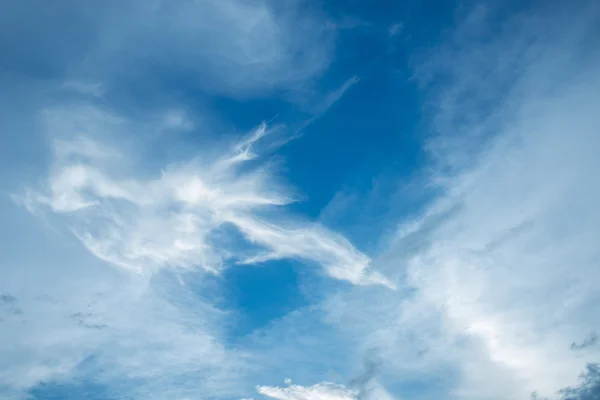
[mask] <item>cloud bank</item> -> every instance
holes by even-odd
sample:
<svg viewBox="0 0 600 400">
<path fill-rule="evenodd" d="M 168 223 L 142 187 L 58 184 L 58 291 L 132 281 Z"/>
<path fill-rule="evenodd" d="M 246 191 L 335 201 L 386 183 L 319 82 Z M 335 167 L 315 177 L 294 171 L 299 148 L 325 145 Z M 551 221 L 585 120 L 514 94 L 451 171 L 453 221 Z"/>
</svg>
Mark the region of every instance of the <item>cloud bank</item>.
<svg viewBox="0 0 600 400">
<path fill-rule="evenodd" d="M 597 287 L 599 251 L 597 245 L 600 192 L 594 173 L 599 170 L 600 120 L 594 109 L 600 101 L 600 54 L 589 46 L 597 30 L 598 6 L 588 4 L 575 10 L 579 23 L 574 27 L 554 9 L 533 14 L 522 13 L 496 26 L 497 9 L 482 7 L 473 10 L 445 44 L 431 52 L 429 58 L 420 61 L 417 75 L 432 100 L 428 109 L 434 134 L 426 147 L 434 164 L 425 184 L 442 194 L 421 215 L 400 224 L 387 249 L 373 263 L 395 279 L 400 291 L 387 294 L 354 288 L 352 294 L 333 296 L 327 305 L 331 320 L 354 337 L 364 335 L 363 349 L 379 348 L 391 380 L 439 382 L 441 389 L 431 384 L 430 390 L 443 390 L 455 398 L 491 399 L 526 398 L 533 392 L 554 399 L 561 388 L 571 385 L 587 363 L 600 357 L 596 347 L 587 346 L 579 352 L 571 350 L 571 344 L 599 328 L 594 309 L 599 300 Z M 566 29 L 547 30 L 547 25 Z"/>
</svg>

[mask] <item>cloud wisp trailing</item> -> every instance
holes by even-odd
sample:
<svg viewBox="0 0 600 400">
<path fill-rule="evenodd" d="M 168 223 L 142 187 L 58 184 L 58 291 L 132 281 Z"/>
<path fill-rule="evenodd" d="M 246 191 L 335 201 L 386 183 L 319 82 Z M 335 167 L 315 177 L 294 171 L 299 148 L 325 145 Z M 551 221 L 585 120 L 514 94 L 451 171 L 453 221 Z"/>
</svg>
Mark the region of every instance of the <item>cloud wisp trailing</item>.
<svg viewBox="0 0 600 400">
<path fill-rule="evenodd" d="M 157 177 L 135 175 L 135 168 L 121 150 L 101 142 L 106 139 L 105 130 L 110 130 L 112 138 L 127 135 L 136 124 L 119 115 L 111 114 L 95 107 L 76 106 L 43 110 L 41 117 L 53 145 L 53 165 L 46 184 L 37 189 L 28 189 L 22 200 L 33 213 L 46 209 L 68 221 L 67 225 L 90 251 L 103 260 L 140 273 L 151 273 L 163 267 L 198 268 L 218 274 L 226 265 L 256 263 L 272 259 L 297 258 L 319 263 L 330 276 L 357 284 L 389 284 L 383 276 L 369 270 L 370 258 L 355 249 L 345 238 L 316 224 L 291 218 L 280 208 L 297 200 L 297 196 L 278 180 L 274 164 L 260 160 L 261 142 L 271 131 L 267 124 L 261 124 L 240 141 L 222 149 L 202 152 L 191 160 L 179 162 L 155 169 Z M 223 239 L 223 229 L 231 225 L 243 235 L 250 247 Z M 89 133 L 81 137 L 80 131 Z"/>
</svg>

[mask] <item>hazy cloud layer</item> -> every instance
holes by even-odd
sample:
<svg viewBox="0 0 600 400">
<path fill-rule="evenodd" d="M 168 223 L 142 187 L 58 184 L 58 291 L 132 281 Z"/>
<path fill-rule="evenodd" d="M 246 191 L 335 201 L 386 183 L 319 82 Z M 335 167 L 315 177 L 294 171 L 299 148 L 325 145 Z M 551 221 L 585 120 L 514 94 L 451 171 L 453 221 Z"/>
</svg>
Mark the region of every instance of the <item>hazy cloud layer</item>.
<svg viewBox="0 0 600 400">
<path fill-rule="evenodd" d="M 177 76 L 188 83 L 216 93 L 239 97 L 285 89 L 297 89 L 322 73 L 329 66 L 335 31 L 333 25 L 317 12 L 296 1 L 279 4 L 270 1 L 210 0 L 145 1 L 141 0 L 118 1 L 114 0 L 96 4 L 65 0 L 52 4 L 37 0 L 27 0 L 20 2 L 2 2 L 6 8 L 0 29 L 0 49 L 5 56 L 3 60 L 4 69 L 18 75 L 25 74 L 36 77 L 69 78 L 93 78 L 113 85 L 123 81 L 148 80 L 145 84 L 152 86 L 167 76 Z"/>
<path fill-rule="evenodd" d="M 365 84 L 364 97 L 334 117 L 347 123 L 369 102 L 400 104 L 376 91 L 380 76 L 363 76 L 336 58 L 335 35 L 374 26 L 388 62 L 408 46 L 418 47 L 411 19 L 392 15 L 382 24 L 342 15 L 332 18 L 311 2 L 256 0 L 134 0 L 97 3 L 0 0 L 6 12 L 0 13 L 0 80 L 7 89 L 0 97 L 1 158 L 0 258 L 0 397 L 18 400 L 45 391 L 50 397 L 73 385 L 100 387 L 107 398 L 158 399 L 398 400 L 407 398 L 592 400 L 598 397 L 599 330 L 600 188 L 596 175 L 600 168 L 600 50 L 600 7 L 592 1 L 511 9 L 489 4 L 459 7 L 456 27 L 444 31 L 441 42 L 413 53 L 411 82 L 419 91 L 418 135 L 422 141 L 423 163 L 392 167 L 408 170 L 415 181 L 363 194 L 345 186 L 324 209 L 303 207 L 303 190 L 291 176 L 306 185 L 313 175 L 290 174 L 284 157 L 308 127 L 316 127 L 343 97 Z M 280 263 L 293 284 L 275 279 L 247 277 L 259 300 L 274 289 L 298 291 L 307 303 L 240 335 L 235 328 L 246 305 L 224 297 L 238 289 L 223 273 L 293 259 L 293 267 Z M 319 149 L 302 147 L 305 162 L 316 162 L 324 182 L 309 182 L 322 191 L 330 169 L 344 169 L 334 154 L 316 157 Z M 375 130 L 350 130 L 336 136 L 317 136 L 341 153 L 352 141 L 372 161 L 352 134 L 378 140 Z M 327 226 L 327 220 L 344 220 L 338 226 L 370 225 L 350 235 Z M 280 107 L 297 118 L 273 112 Z M 328 84 L 316 85 L 329 72 Z"/>
<path fill-rule="evenodd" d="M 377 293 L 357 288 L 351 294 L 332 297 L 327 307 L 333 320 L 353 335 L 365 335 L 364 348 L 379 348 L 385 363 L 404 379 L 434 379 L 446 385 L 455 398 L 527 398 L 534 390 L 541 396 L 556 396 L 557 391 L 575 381 L 587 362 L 600 356 L 595 346 L 585 346 L 581 354 L 571 350 L 571 344 L 599 326 L 593 310 L 599 299 L 597 290 L 599 249 L 594 238 L 598 237 L 600 189 L 595 182 L 600 146 L 600 121 L 593 109 L 600 101 L 599 53 L 587 46 L 597 26 L 598 7 L 577 8 L 578 27 L 566 30 L 547 30 L 545 26 L 563 26 L 569 22 L 552 9 L 535 15 L 522 14 L 500 27 L 494 26 L 494 10 L 483 7 L 474 10 L 443 47 L 435 50 L 418 72 L 425 82 L 437 75 L 448 77 L 444 84 L 426 84 L 425 88 L 432 97 L 433 128 L 437 131 L 428 148 L 436 166 L 428 182 L 444 193 L 421 216 L 400 225 L 388 249 L 373 262 L 389 275 L 397 275 L 398 293 Z M 459 377 L 456 385 L 439 378 L 437 371 L 455 371 Z"/>
</svg>

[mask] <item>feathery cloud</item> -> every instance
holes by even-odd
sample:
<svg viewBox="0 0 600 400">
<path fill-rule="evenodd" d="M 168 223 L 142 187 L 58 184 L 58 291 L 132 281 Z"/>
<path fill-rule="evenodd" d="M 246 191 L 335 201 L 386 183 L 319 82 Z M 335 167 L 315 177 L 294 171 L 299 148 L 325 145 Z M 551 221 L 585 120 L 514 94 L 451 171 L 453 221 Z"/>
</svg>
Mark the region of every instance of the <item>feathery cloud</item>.
<svg viewBox="0 0 600 400">
<path fill-rule="evenodd" d="M 163 267 L 198 268 L 217 273 L 228 264 L 245 264 L 283 258 L 297 258 L 317 262 L 330 276 L 357 284 L 390 284 L 378 273 L 369 271 L 370 258 L 359 252 L 344 238 L 315 223 L 296 221 L 286 216 L 280 207 L 295 201 L 296 197 L 277 177 L 273 166 L 260 160 L 260 141 L 271 132 L 267 124 L 261 124 L 240 141 L 223 150 L 204 151 L 194 159 L 160 167 L 159 176 L 135 174 L 135 169 L 122 151 L 101 142 L 108 136 L 113 138 L 130 135 L 136 124 L 122 116 L 89 106 L 46 109 L 41 115 L 46 130 L 53 140 L 54 161 L 47 183 L 40 190 L 29 189 L 23 200 L 29 209 L 35 212 L 45 205 L 55 214 L 63 216 L 74 233 L 91 252 L 103 260 L 139 272 L 153 272 Z M 226 225 L 234 226 L 256 249 L 247 253 L 220 242 L 215 233 Z"/>
</svg>

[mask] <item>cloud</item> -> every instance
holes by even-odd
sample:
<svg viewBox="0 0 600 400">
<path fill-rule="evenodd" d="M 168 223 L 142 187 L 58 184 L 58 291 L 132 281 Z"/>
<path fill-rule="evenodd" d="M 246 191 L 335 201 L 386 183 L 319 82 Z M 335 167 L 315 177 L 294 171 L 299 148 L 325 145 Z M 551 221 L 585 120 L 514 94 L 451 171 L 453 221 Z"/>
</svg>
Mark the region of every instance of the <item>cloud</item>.
<svg viewBox="0 0 600 400">
<path fill-rule="evenodd" d="M 402 32 L 404 25 L 401 21 L 400 23 L 396 23 L 391 25 L 388 29 L 388 35 L 389 37 L 393 37 L 397 36 Z"/>
<path fill-rule="evenodd" d="M 89 105 L 69 106 L 43 110 L 41 119 L 53 145 L 54 162 L 46 184 L 39 188 L 27 190 L 21 201 L 34 213 L 49 209 L 57 216 L 63 217 L 66 224 L 88 249 L 99 258 L 125 268 L 143 273 L 150 273 L 164 267 L 195 269 L 218 272 L 228 264 L 245 264 L 283 258 L 298 258 L 319 263 L 330 276 L 357 284 L 389 284 L 383 276 L 369 269 L 370 258 L 357 250 L 345 238 L 317 224 L 293 219 L 285 215 L 280 207 L 295 201 L 297 196 L 276 178 L 275 166 L 260 160 L 261 142 L 273 131 L 265 124 L 260 125 L 240 141 L 227 148 L 204 152 L 193 159 L 165 165 L 158 173 L 135 173 L 135 167 L 123 151 L 102 142 L 108 138 L 124 137 L 139 129 L 134 121 Z M 218 232 L 227 225 L 235 227 L 252 246 L 253 250 L 242 250 L 239 243 L 226 243 L 218 237 Z"/>
<path fill-rule="evenodd" d="M 17 398 L 45 383 L 67 384 L 90 380 L 128 397 L 149 399 L 171 397 L 236 396 L 247 389 L 247 376 L 266 367 L 248 363 L 258 356 L 242 348 L 230 349 L 225 344 L 223 331 L 231 322 L 231 315 L 212 307 L 217 300 L 204 293 L 205 273 L 217 274 L 225 268 L 244 268 L 244 264 L 283 258 L 296 258 L 321 267 L 327 275 L 357 284 L 389 284 L 385 278 L 370 269 L 370 259 L 342 236 L 318 224 L 291 215 L 283 207 L 300 197 L 278 177 L 277 160 L 270 157 L 283 128 L 262 123 L 243 137 L 211 143 L 209 139 L 187 153 L 192 157 L 162 157 L 156 146 L 163 146 L 158 138 L 167 137 L 175 147 L 180 135 L 171 135 L 171 127 L 155 123 L 171 113 L 171 108 L 132 117 L 76 96 L 53 101 L 37 113 L 37 125 L 42 131 L 41 139 L 49 145 L 49 164 L 39 179 L 31 177 L 12 198 L 53 229 L 49 234 L 62 257 L 40 256 L 50 252 L 39 245 L 49 239 L 39 232 L 18 243 L 36 243 L 35 261 L 25 267 L 20 258 L 2 267 L 0 315 L 3 326 L 0 370 L 0 394 Z M 90 253 L 78 253 L 72 240 L 79 241 Z M 18 225 L 26 225 L 27 218 L 20 218 Z M 212 376 L 199 383 L 198 376 Z M 105 262 L 120 267 L 111 269 Z"/>
<path fill-rule="evenodd" d="M 319 93 L 315 96 L 307 96 L 309 100 L 309 105 L 305 105 L 306 117 L 297 124 L 289 127 L 294 133 L 285 139 L 280 141 L 278 144 L 282 146 L 287 143 L 295 139 L 302 137 L 308 128 L 322 117 L 353 87 L 360 82 L 360 78 L 357 76 L 352 76 L 341 84 L 339 87 L 324 93 Z"/>
<path fill-rule="evenodd" d="M 17 315 L 23 314 L 18 305 L 18 300 L 16 297 L 9 294 L 0 294 L 0 315 L 5 314 L 2 319 L 6 318 L 6 316 Z"/>
<path fill-rule="evenodd" d="M 18 44 L 3 39 L 0 44 L 4 57 L 5 69 L 22 75 L 50 77 L 58 80 L 68 74 L 71 87 L 95 95 L 102 92 L 98 86 L 82 83 L 91 79 L 106 83 L 108 88 L 125 80 L 131 85 L 139 78 L 148 86 L 178 76 L 187 82 L 214 93 L 237 97 L 243 97 L 286 89 L 298 89 L 320 75 L 331 62 L 335 30 L 320 13 L 318 9 L 303 7 L 301 2 L 289 2 L 284 6 L 261 0 L 248 2 L 239 0 L 147 1 L 140 0 L 108 1 L 101 4 L 83 4 L 69 0 L 62 0 L 51 6 L 36 0 L 26 0 L 8 8 L 2 26 L 2 38 L 18 38 Z M 28 52 L 21 52 L 18 48 L 29 48 Z"/>
<path fill-rule="evenodd" d="M 285 388 L 265 386 L 258 386 L 257 389 L 258 393 L 270 398 L 280 400 L 357 400 L 356 393 L 340 385 L 336 385 L 328 382 L 325 382 L 306 387 L 298 385 L 291 385 Z"/>
<path fill-rule="evenodd" d="M 184 110 L 178 109 L 170 109 L 165 113 L 164 122 L 164 127 L 169 130 L 176 131 L 190 131 L 194 129 L 194 125 L 190 118 Z"/>
<path fill-rule="evenodd" d="M 316 116 L 312 118 L 317 118 L 321 116 L 328 110 L 338 101 L 340 100 L 347 91 L 360 81 L 360 80 L 357 76 L 353 76 L 347 80 L 338 88 L 327 94 L 322 101 L 314 111 L 315 115 Z"/>
<path fill-rule="evenodd" d="M 24 149 L 30 158 L 9 159 L 3 172 L 23 190 L 13 190 L 3 179 L 2 186 L 18 204 L 2 204 L 0 218 L 16 231 L 1 230 L 2 264 L 0 268 L 0 397 L 20 399 L 63 387 L 92 385 L 106 388 L 107 396 L 147 399 L 182 398 L 235 398 L 257 384 L 246 379 L 268 369 L 255 362 L 260 356 L 227 342 L 233 315 L 214 306 L 222 300 L 214 293 L 212 273 L 273 259 L 292 258 L 304 261 L 308 268 L 321 268 L 324 275 L 359 285 L 392 284 L 369 266 L 371 259 L 343 236 L 320 224 L 292 214 L 286 206 L 300 199 L 300 195 L 280 178 L 279 160 L 271 155 L 290 135 L 284 124 L 261 123 L 244 136 L 231 132 L 239 121 L 225 121 L 229 128 L 218 131 L 205 122 L 221 119 L 198 111 L 199 104 L 214 95 L 227 98 L 301 97 L 300 92 L 322 97 L 314 83 L 331 64 L 336 30 L 319 11 L 300 2 L 247 1 L 243 0 L 107 1 L 103 5 L 64 0 L 51 5 L 35 0 L 11 4 L 0 17 L 3 80 L 10 94 L 2 98 L 8 121 L 3 129 L 11 132 L 7 153 Z M 321 116 L 359 79 L 352 78 L 311 107 L 311 116 Z M 10 172 L 30 162 L 18 179 Z M 26 209 L 37 218 L 31 220 L 20 212 Z M 183 101 L 191 90 L 193 102 Z"/>
<path fill-rule="evenodd" d="M 457 394 L 465 397 L 496 396 L 500 398 L 511 395 L 500 386 L 493 385 L 484 369 L 500 367 L 515 383 L 513 396 L 535 390 L 548 396 L 575 378 L 574 371 L 580 370 L 585 361 L 570 354 L 566 345 L 581 332 L 596 329 L 597 323 L 589 314 L 598 292 L 588 282 L 596 276 L 598 253 L 592 238 L 596 236 L 599 215 L 594 204 L 599 200 L 600 190 L 592 181 L 592 172 L 600 166 L 593 154 L 600 146 L 597 134 L 600 124 L 590 106 L 598 101 L 597 55 L 588 58 L 571 46 L 571 57 L 556 58 L 571 43 L 581 38 L 548 36 L 535 30 L 534 42 L 524 49 L 525 34 L 520 31 L 491 46 L 470 43 L 465 56 L 457 56 L 452 65 L 456 77 L 449 89 L 452 97 L 443 97 L 449 92 L 441 91 L 441 100 L 447 102 L 437 115 L 441 134 L 457 130 L 466 134 L 460 138 L 485 138 L 475 165 L 462 164 L 456 156 L 462 150 L 442 135 L 438 141 L 451 143 L 442 153 L 461 173 L 440 179 L 448 194 L 439 204 L 439 209 L 455 208 L 429 233 L 423 228 L 434 216 L 426 217 L 419 223 L 426 245 L 406 261 L 408 279 L 419 292 L 418 302 L 426 309 L 442 309 L 442 323 L 447 334 L 472 340 L 485 352 L 481 360 L 462 358 L 463 383 Z M 483 69 L 471 58 L 477 51 L 492 56 L 491 51 L 499 51 L 489 62 L 499 59 L 508 65 L 518 65 L 519 71 L 505 97 L 488 98 L 494 89 L 484 81 L 505 71 Z M 581 29 L 572 33 L 586 38 L 588 18 L 583 12 L 580 16 Z M 467 104 L 455 102 L 454 94 L 475 90 Z M 537 28 L 538 21 L 525 20 L 523 29 Z M 400 236 L 396 246 L 401 249 L 409 237 Z M 485 101 L 471 106 L 470 101 L 477 101 L 481 89 Z M 514 49 L 523 49 L 525 57 L 514 53 Z M 475 89 L 477 82 L 483 83 L 479 90 Z"/>
<path fill-rule="evenodd" d="M 62 89 L 65 90 L 75 92 L 83 95 L 87 95 L 96 97 L 101 98 L 105 94 L 104 91 L 103 85 L 99 83 L 75 81 L 69 81 L 62 84 Z"/>
<path fill-rule="evenodd" d="M 279 160 L 271 154 L 291 136 L 285 126 L 262 122 L 244 136 L 231 132 L 239 121 L 226 121 L 228 129 L 214 130 L 218 116 L 198 111 L 199 103 L 214 95 L 232 98 L 295 97 L 297 92 L 322 97 L 313 85 L 330 64 L 336 29 L 315 9 L 298 3 L 279 5 L 269 1 L 109 1 L 101 5 L 62 1 L 50 5 L 34 0 L 11 4 L 0 18 L 3 77 L 11 95 L 1 98 L 11 122 L 3 127 L 12 133 L 6 149 L 25 149 L 32 159 L 20 160 L 24 179 L 12 178 L 13 164 L 4 169 L 22 190 L 12 190 L 5 180 L 1 183 L 23 209 L 7 203 L 0 216 L 28 235 L 0 232 L 3 257 L 0 267 L 0 397 L 18 399 L 56 388 L 90 384 L 106 387 L 107 396 L 148 399 L 181 398 L 235 398 L 257 383 L 246 379 L 265 369 L 250 350 L 232 347 L 227 341 L 234 316 L 215 307 L 221 300 L 214 292 L 210 274 L 218 274 L 225 268 L 245 268 L 245 264 L 284 258 L 299 259 L 328 276 L 362 285 L 390 283 L 370 267 L 370 258 L 341 235 L 320 224 L 292 215 L 285 206 L 300 199 L 300 195 L 280 178 Z M 357 81 L 353 77 L 317 104 L 320 116 Z M 19 212 L 25 208 L 36 217 L 35 224 Z M 195 91 L 193 103 L 182 101 L 187 91 Z"/>
<path fill-rule="evenodd" d="M 600 372 L 597 364 L 588 364 L 584 373 L 580 376 L 581 382 L 579 386 L 562 389 L 560 392 L 562 400 L 592 400 L 597 399 L 600 395 Z"/>
<path fill-rule="evenodd" d="M 21 294 L 19 301 L 22 312 L 19 316 L 3 319 L 0 370 L 0 395 L 7 396 L 12 392 L 15 398 L 23 398 L 24 394 L 44 383 L 53 382 L 57 385 L 90 381 L 104 385 L 124 396 L 135 398 L 154 398 L 196 396 L 206 393 L 217 395 L 233 395 L 238 391 L 229 387 L 230 379 L 237 379 L 244 366 L 239 353 L 228 352 L 220 340 L 216 323 L 221 317 L 218 312 L 205 303 L 196 298 L 191 290 L 183 287 L 166 297 L 162 293 L 168 286 L 164 280 L 155 279 L 150 283 L 116 273 L 105 266 L 71 251 L 63 254 L 73 262 L 66 267 L 47 257 L 45 266 L 50 267 L 51 273 L 45 273 L 36 265 L 21 266 L 20 270 L 5 265 L 3 277 L 21 279 L 15 289 Z M 25 277 L 33 273 L 44 280 L 37 284 Z M 199 374 L 210 375 L 212 379 L 199 382 L 193 378 Z"/>
<path fill-rule="evenodd" d="M 580 343 L 573 342 L 570 347 L 573 350 L 580 350 L 595 345 L 598 339 L 596 333 L 592 333 Z"/>
<path fill-rule="evenodd" d="M 175 275 L 167 271 L 148 278 L 112 268 L 83 249 L 74 237 L 47 228 L 14 204 L 2 199 L 1 219 L 16 228 L 8 235 L 3 233 L 1 247 L 4 255 L 0 272 L 0 292 L 4 301 L 0 305 L 1 332 L 0 353 L 0 396 L 4 399 L 23 399 L 34 392 L 41 397 L 60 394 L 61 386 L 92 384 L 108 388 L 106 396 L 147 399 L 201 397 L 208 393 L 218 396 L 235 396 L 240 389 L 231 387 L 231 381 L 243 382 L 241 377 L 248 368 L 243 351 L 231 352 L 223 343 L 222 327 L 227 314 L 214 308 L 208 300 L 198 295 L 201 285 L 189 277 L 187 286 L 179 285 Z M 196 376 L 208 376 L 212 378 L 198 380 Z"/>
<path fill-rule="evenodd" d="M 328 382 L 323 382 L 310 386 L 292 385 L 291 382 L 286 382 L 287 387 L 259 386 L 257 388 L 258 393 L 269 398 L 280 400 L 395 400 L 379 383 L 373 381 L 369 382 L 367 386 L 359 391 L 349 389 L 342 385 L 338 385 Z"/>
<path fill-rule="evenodd" d="M 582 354 L 571 351 L 568 345 L 585 333 L 599 329 L 594 306 L 598 301 L 598 248 L 596 244 L 600 215 L 597 209 L 600 193 L 594 174 L 600 167 L 598 160 L 600 122 L 593 108 L 600 100 L 600 54 L 587 45 L 593 41 L 599 8 L 591 3 L 571 11 L 568 19 L 557 9 L 539 11 L 536 15 L 520 14 L 499 23 L 494 9 L 477 8 L 443 45 L 431 52 L 429 61 L 422 60 L 418 73 L 433 106 L 426 108 L 435 134 L 427 146 L 433 165 L 427 184 L 442 193 L 422 214 L 400 224 L 389 248 L 372 262 L 388 276 L 394 276 L 398 292 L 388 293 L 352 288 L 353 293 L 339 294 L 329 299 L 330 319 L 353 337 L 363 336 L 362 349 L 380 348 L 385 368 L 406 380 L 443 382 L 445 391 L 456 398 L 526 398 L 535 390 L 542 396 L 555 396 L 558 390 L 577 381 L 577 372 L 600 355 L 595 347 L 587 347 Z M 547 30 L 546 26 L 565 27 L 577 25 L 574 29 Z"/>
<path fill-rule="evenodd" d="M 291 212 L 289 206 L 302 197 L 282 179 L 274 151 L 288 136 L 286 127 L 262 122 L 245 136 L 214 140 L 213 132 L 203 132 L 196 145 L 184 137 L 197 131 L 203 116 L 176 105 L 153 109 L 138 97 L 137 107 L 123 106 L 132 99 L 114 99 L 116 86 L 138 95 L 172 83 L 169 93 L 191 88 L 236 98 L 309 89 L 330 63 L 334 31 L 316 11 L 300 5 L 282 6 L 273 2 L 225 0 L 154 2 L 131 0 L 86 8 L 67 0 L 52 7 L 28 1 L 12 5 L 0 24 L 0 38 L 20 38 L 22 46 L 0 41 L 4 69 L 28 76 L 68 81 L 35 102 L 48 101 L 27 128 L 41 128 L 50 148 L 48 164 L 13 197 L 46 225 L 32 226 L 13 204 L 0 209 L 5 226 L 18 227 L 0 240 L 4 260 L 0 270 L 0 395 L 21 398 L 47 382 L 62 384 L 91 381 L 110 387 L 115 396 L 148 399 L 181 398 L 240 398 L 256 384 L 259 395 L 282 400 L 391 399 L 390 384 L 408 397 L 479 399 L 527 398 L 530 393 L 586 400 L 596 395 L 598 347 L 585 334 L 597 331 L 598 233 L 600 192 L 597 182 L 600 121 L 595 108 L 600 102 L 599 55 L 595 45 L 598 6 L 566 5 L 533 16 L 525 13 L 501 23 L 490 6 L 476 8 L 445 43 L 417 62 L 417 79 L 428 101 L 422 113 L 430 118 L 434 137 L 425 144 L 431 173 L 424 184 L 440 195 L 422 213 L 402 221 L 376 257 L 362 253 L 343 235 Z M 323 303 L 294 311 L 231 345 L 226 338 L 232 315 L 216 308 L 208 275 L 252 263 L 291 258 L 319 268 L 328 276 L 354 284 L 338 286 Z M 318 118 L 358 81 L 354 76 L 312 108 Z M 378 349 L 377 366 L 351 381 L 364 353 Z M 287 387 L 272 386 L 272 376 L 285 373 L 297 382 L 322 382 L 305 386 L 286 381 Z M 350 195 L 338 206 L 351 215 L 360 199 Z M 186 148 L 180 153 L 170 153 L 166 142 Z M 576 373 L 589 365 L 579 387 Z M 338 386 L 323 379 L 350 383 Z"/>
</svg>

